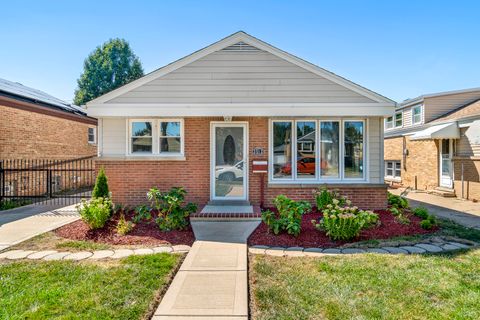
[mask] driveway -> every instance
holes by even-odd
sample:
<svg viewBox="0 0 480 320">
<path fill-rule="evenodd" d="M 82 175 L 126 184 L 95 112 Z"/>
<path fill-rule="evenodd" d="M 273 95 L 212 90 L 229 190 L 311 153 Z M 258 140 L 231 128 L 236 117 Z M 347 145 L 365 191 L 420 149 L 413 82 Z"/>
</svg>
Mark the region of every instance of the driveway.
<svg viewBox="0 0 480 320">
<path fill-rule="evenodd" d="M 433 214 L 438 217 L 451 220 L 466 227 L 475 228 L 480 230 L 480 203 L 474 203 L 474 202 L 457 198 L 446 198 L 422 192 L 416 192 L 402 188 L 400 189 L 393 189 L 389 190 L 391 193 L 404 196 L 409 200 L 411 207 L 425 207 Z"/>
<path fill-rule="evenodd" d="M 59 205 L 48 204 L 44 205 L 31 205 L 4 211 L 0 211 L 0 251 L 38 235 L 55 229 L 79 219 L 79 216 L 74 205 L 63 207 Z"/>
</svg>

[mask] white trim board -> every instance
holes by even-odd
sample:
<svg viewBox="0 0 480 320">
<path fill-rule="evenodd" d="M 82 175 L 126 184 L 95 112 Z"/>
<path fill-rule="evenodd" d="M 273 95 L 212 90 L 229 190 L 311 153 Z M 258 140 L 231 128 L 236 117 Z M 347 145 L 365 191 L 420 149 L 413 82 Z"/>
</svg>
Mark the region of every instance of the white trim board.
<svg viewBox="0 0 480 320">
<path fill-rule="evenodd" d="M 144 76 L 121 87 L 103 95 L 87 103 L 87 109 L 95 108 L 119 96 L 153 80 L 176 70 L 186 65 L 222 49 L 240 42 L 246 43 L 259 49 L 270 53 L 293 64 L 351 90 L 380 104 L 385 104 L 391 107 L 397 106 L 395 102 L 389 99 L 335 74 L 288 53 L 256 38 L 244 32 L 240 31 L 191 54 L 154 71 Z M 95 114 L 87 110 L 90 116 Z"/>
</svg>

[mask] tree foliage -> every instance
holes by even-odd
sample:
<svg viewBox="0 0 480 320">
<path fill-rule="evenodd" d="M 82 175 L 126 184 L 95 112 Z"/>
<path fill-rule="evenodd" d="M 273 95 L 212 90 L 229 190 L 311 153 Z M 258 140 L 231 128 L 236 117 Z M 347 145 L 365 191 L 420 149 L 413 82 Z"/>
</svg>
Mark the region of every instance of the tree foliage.
<svg viewBox="0 0 480 320">
<path fill-rule="evenodd" d="M 75 92 L 74 104 L 81 105 L 123 85 L 139 78 L 144 74 L 140 60 L 134 53 L 130 47 L 129 43 L 123 39 L 111 39 L 102 45 L 97 47 L 87 58 L 84 62 L 84 70 L 80 77 L 77 81 L 78 87 Z"/>
<path fill-rule="evenodd" d="M 98 174 L 94 188 L 92 194 L 92 198 L 108 198 L 109 196 L 109 190 L 107 178 L 103 167 L 101 167 Z"/>
</svg>

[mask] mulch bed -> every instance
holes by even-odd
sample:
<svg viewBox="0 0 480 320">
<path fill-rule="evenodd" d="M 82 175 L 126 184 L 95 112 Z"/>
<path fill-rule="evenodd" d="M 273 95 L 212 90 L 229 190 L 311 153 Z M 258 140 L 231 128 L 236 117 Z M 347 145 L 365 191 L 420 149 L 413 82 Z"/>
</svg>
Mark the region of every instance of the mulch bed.
<svg viewBox="0 0 480 320">
<path fill-rule="evenodd" d="M 385 210 L 374 211 L 379 215 L 380 225 L 378 226 L 363 230 L 357 239 L 350 241 L 333 241 L 329 239 L 325 232 L 317 230 L 310 221 L 314 219 L 317 220 L 321 217 L 321 213 L 314 211 L 313 213 L 305 214 L 302 219 L 301 232 L 299 236 L 295 237 L 286 233 L 282 233 L 276 235 L 269 231 L 267 226 L 262 222 L 256 230 L 251 235 L 248 240 L 248 245 L 260 245 L 290 247 L 320 247 L 324 248 L 335 247 L 350 243 L 375 239 L 386 239 L 394 237 L 433 233 L 439 229 L 435 228 L 429 230 L 422 229 L 419 224 L 421 219 L 412 215 L 408 215 L 411 222 L 409 225 L 404 225 L 397 222 L 392 214 Z"/>
<path fill-rule="evenodd" d="M 107 224 L 104 228 L 94 230 L 90 230 L 87 224 L 80 220 L 61 227 L 54 231 L 56 235 L 65 238 L 73 240 L 85 240 L 115 245 L 143 245 L 147 246 L 164 245 L 175 245 L 182 244 L 191 246 L 195 240 L 194 233 L 190 226 L 186 230 L 178 231 L 172 231 L 164 232 L 160 230 L 153 219 L 150 221 L 142 221 L 136 225 L 130 233 L 124 236 L 116 234 L 116 227 L 119 216 L 115 215 Z M 126 220 L 131 220 L 134 212 L 125 213 Z"/>
</svg>

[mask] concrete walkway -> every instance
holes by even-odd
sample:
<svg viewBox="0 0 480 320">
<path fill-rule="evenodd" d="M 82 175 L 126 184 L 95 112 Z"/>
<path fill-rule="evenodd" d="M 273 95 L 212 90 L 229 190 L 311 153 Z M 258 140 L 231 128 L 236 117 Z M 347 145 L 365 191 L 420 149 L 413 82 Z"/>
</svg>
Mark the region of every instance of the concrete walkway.
<svg viewBox="0 0 480 320">
<path fill-rule="evenodd" d="M 229 319 L 244 320 L 248 319 L 248 287 L 247 264 L 247 249 L 246 240 L 259 223 L 259 221 L 214 221 L 210 222 L 191 222 L 197 240 L 193 245 L 181 267 L 161 302 L 152 319 L 208 319 L 225 320 Z"/>
<path fill-rule="evenodd" d="M 409 200 L 411 207 L 417 207 L 421 206 L 426 208 L 433 214 L 438 217 L 451 220 L 466 227 L 475 228 L 480 230 L 480 203 L 475 203 L 471 201 L 454 198 L 446 198 L 435 195 L 422 192 L 416 192 L 404 188 L 400 189 L 393 189 L 389 190 L 391 193 L 404 196 Z"/>
<path fill-rule="evenodd" d="M 53 205 L 30 205 L 28 206 L 2 211 L 0 211 L 0 251 L 38 235 L 55 229 L 79 219 L 79 217 L 74 204 L 66 207 L 61 207 Z"/>
</svg>

